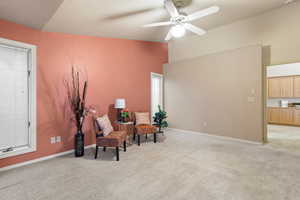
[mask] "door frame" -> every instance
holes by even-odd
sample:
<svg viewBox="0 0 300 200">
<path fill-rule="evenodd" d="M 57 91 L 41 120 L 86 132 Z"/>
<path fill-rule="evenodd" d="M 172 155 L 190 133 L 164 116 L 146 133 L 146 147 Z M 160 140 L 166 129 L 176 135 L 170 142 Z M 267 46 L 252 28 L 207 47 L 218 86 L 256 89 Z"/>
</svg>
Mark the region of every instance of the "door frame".
<svg viewBox="0 0 300 200">
<path fill-rule="evenodd" d="M 153 119 L 152 118 L 154 113 L 152 113 L 152 105 L 153 99 L 152 94 L 153 90 L 152 85 L 152 78 L 155 77 L 160 77 L 162 81 L 161 89 L 162 91 L 162 104 L 161 106 L 163 110 L 164 108 L 164 78 L 163 74 L 162 74 L 151 72 L 150 75 L 150 85 L 151 83 L 150 88 L 151 86 L 150 93 L 150 107 L 151 121 L 151 123 Z"/>
<path fill-rule="evenodd" d="M 263 91 L 262 89 L 263 95 L 262 94 L 263 100 L 263 139 L 262 137 L 263 144 L 269 143 L 268 142 L 268 110 L 267 106 L 268 96 L 268 84 L 267 69 L 268 65 L 264 65 L 266 64 L 264 62 L 262 66 L 263 74 L 262 72 L 263 78 L 262 76 L 263 85 L 262 83 Z"/>
</svg>

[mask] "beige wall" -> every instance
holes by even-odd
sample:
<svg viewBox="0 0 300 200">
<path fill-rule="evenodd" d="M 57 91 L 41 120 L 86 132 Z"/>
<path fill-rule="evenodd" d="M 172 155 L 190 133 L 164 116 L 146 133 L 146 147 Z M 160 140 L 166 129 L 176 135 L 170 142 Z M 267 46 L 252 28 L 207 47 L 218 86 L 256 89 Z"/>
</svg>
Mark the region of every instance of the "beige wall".
<svg viewBox="0 0 300 200">
<path fill-rule="evenodd" d="M 209 31 L 208 34 L 202 37 L 195 36 L 183 38 L 179 40 L 173 40 L 169 45 L 169 62 L 171 63 L 186 59 L 230 49 L 235 49 L 244 46 L 256 44 L 260 44 L 264 46 L 264 52 L 263 56 L 265 65 L 269 65 L 299 62 L 300 58 L 300 2 L 296 2 L 275 10 L 255 17 L 218 28 Z"/>
<path fill-rule="evenodd" d="M 165 81 L 165 106 L 168 113 L 170 127 L 175 128 L 200 132 L 248 140 L 258 142 L 262 142 L 263 134 L 263 119 L 262 74 L 262 48 L 258 45 L 212 54 L 165 65 L 164 69 Z M 249 97 L 254 97 L 254 102 L 250 102 Z"/>
<path fill-rule="evenodd" d="M 206 35 L 201 37 L 195 36 L 185 37 L 181 39 L 173 40 L 169 43 L 169 63 L 175 64 L 174 66 L 180 65 L 185 68 L 184 62 L 178 62 L 186 60 L 187 63 L 192 62 L 187 59 L 197 58 L 200 56 L 207 55 L 228 50 L 260 44 L 263 48 L 262 53 L 263 66 L 300 62 L 300 27 L 299 23 L 300 19 L 300 1 L 299 1 L 275 10 L 263 14 L 258 16 L 243 20 L 227 25 L 209 31 Z M 191 120 L 188 126 L 182 126 L 182 124 L 178 124 L 181 128 L 186 129 L 197 125 Z M 266 102 L 266 92 L 264 91 L 262 108 L 264 103 Z M 266 141 L 267 135 L 266 126 L 264 126 L 264 136 Z M 265 78 L 264 69 L 262 73 L 258 78 Z M 247 78 L 249 74 L 238 74 L 242 77 Z M 262 81 L 262 87 L 265 91 L 266 86 L 264 81 Z M 176 73 L 174 72 L 170 68 L 168 74 Z M 266 115 L 264 114 L 263 118 L 266 122 Z M 202 101 L 200 106 L 205 106 Z M 250 77 L 254 76 L 256 74 L 250 74 Z M 174 94 L 169 93 L 169 95 L 176 95 L 175 91 Z M 191 103 L 200 104 L 196 101 Z M 171 107 L 175 105 L 165 105 Z M 184 72 L 184 68 L 180 70 Z M 195 93 L 199 90 L 195 89 Z M 260 84 L 258 81 L 256 84 Z"/>
</svg>

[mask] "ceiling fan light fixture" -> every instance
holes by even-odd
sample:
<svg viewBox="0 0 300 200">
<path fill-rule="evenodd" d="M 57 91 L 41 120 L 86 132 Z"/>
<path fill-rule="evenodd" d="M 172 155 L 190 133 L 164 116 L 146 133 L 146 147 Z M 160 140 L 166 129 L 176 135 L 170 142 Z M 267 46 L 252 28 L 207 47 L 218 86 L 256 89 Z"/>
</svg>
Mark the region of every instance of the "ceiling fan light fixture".
<svg viewBox="0 0 300 200">
<path fill-rule="evenodd" d="M 197 11 L 191 14 L 187 14 L 179 11 L 179 9 L 189 4 L 193 0 L 164 0 L 165 10 L 169 13 L 170 17 L 171 17 L 169 21 L 165 22 L 160 22 L 144 25 L 144 27 L 151 27 L 168 26 L 172 26 L 169 31 L 166 37 L 165 38 L 166 41 L 169 41 L 172 37 L 174 38 L 178 38 L 183 37 L 186 33 L 186 31 L 189 31 L 199 36 L 205 35 L 206 31 L 201 28 L 189 23 L 195 20 L 200 19 L 205 17 L 216 13 L 220 11 L 220 7 L 216 6 L 212 6 L 208 8 Z M 287 1 L 296 1 L 294 0 L 284 0 Z"/>
<path fill-rule="evenodd" d="M 176 38 L 179 38 L 184 36 L 186 32 L 186 30 L 182 25 L 178 24 L 178 25 L 173 26 L 170 31 L 171 31 L 172 36 Z"/>
</svg>

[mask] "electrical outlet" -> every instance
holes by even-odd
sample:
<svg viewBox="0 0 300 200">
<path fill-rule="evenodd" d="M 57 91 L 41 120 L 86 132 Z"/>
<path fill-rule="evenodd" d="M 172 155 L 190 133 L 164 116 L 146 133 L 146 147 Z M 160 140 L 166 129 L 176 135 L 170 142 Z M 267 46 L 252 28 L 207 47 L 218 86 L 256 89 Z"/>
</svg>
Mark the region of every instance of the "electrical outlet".
<svg viewBox="0 0 300 200">
<path fill-rule="evenodd" d="M 56 136 L 56 141 L 57 143 L 61 142 L 61 136 Z"/>
<path fill-rule="evenodd" d="M 55 137 L 51 137 L 50 140 L 51 145 L 52 144 L 56 143 L 56 138 Z"/>
</svg>

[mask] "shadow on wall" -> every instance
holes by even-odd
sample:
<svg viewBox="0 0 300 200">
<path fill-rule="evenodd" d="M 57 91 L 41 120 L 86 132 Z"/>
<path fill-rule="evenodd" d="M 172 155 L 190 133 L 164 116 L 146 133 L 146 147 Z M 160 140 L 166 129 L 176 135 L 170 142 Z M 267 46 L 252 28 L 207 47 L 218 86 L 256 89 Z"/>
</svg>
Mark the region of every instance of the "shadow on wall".
<svg viewBox="0 0 300 200">
<path fill-rule="evenodd" d="M 97 112 L 94 114 L 89 114 L 85 119 L 84 125 L 83 126 L 83 130 L 85 134 L 85 145 L 87 145 L 87 141 L 91 141 L 92 144 L 96 143 L 95 142 L 95 132 L 96 129 L 95 124 L 94 117 L 96 117 L 100 114 L 97 111 L 101 108 L 99 108 L 100 106 L 98 105 L 89 105 L 87 106 L 95 110 Z M 75 136 L 75 133 L 74 134 Z"/>
<path fill-rule="evenodd" d="M 76 132 L 76 128 L 73 119 L 73 114 L 70 109 L 70 105 L 68 100 L 66 88 L 64 85 L 64 80 L 69 77 L 63 75 L 60 77 L 56 77 L 56 81 L 50 78 L 45 71 L 43 67 L 39 66 L 38 69 L 38 78 L 37 82 L 39 83 L 38 88 L 38 122 L 37 126 L 38 134 L 43 134 L 43 140 L 49 144 L 47 139 L 53 136 L 61 136 L 62 138 L 61 146 L 59 146 L 59 149 L 55 149 L 55 151 L 63 151 L 67 149 L 73 148 L 74 142 L 74 136 Z M 85 139 L 86 145 L 91 142 L 94 143 L 95 139 L 92 116 L 88 115 L 84 124 Z M 97 110 L 99 110 L 99 106 L 90 106 Z M 37 144 L 44 145 L 40 140 Z M 45 148 L 45 152 L 50 149 Z"/>
<path fill-rule="evenodd" d="M 263 46 L 262 49 L 262 57 L 263 61 L 262 59 L 263 65 L 264 67 L 272 65 L 271 64 L 271 46 Z"/>
<path fill-rule="evenodd" d="M 38 69 L 38 84 L 39 82 L 38 89 L 38 121 L 37 126 L 38 134 L 46 135 L 50 137 L 59 135 L 62 136 L 62 149 L 65 148 L 64 142 L 68 143 L 71 134 L 68 134 L 72 128 L 72 123 L 70 119 L 70 115 L 67 111 L 67 107 L 68 105 L 65 99 L 64 90 L 60 83 L 52 81 L 48 79 L 43 67 L 39 66 Z"/>
</svg>

